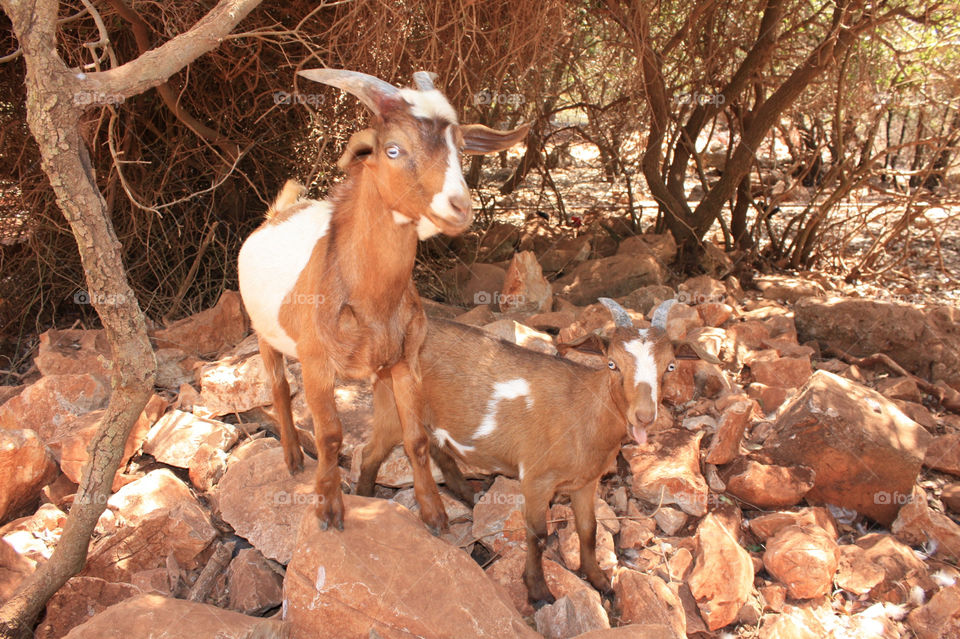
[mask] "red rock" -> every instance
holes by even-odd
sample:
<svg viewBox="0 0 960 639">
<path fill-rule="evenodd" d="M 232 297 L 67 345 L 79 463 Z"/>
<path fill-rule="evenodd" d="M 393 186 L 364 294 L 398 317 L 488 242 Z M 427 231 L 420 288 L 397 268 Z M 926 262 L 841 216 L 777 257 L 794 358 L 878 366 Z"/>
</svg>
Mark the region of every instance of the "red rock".
<svg viewBox="0 0 960 639">
<path fill-rule="evenodd" d="M 621 613 L 620 617 L 621 623 L 647 625 L 663 625 L 669 628 L 676 639 L 686 637 L 686 621 L 683 606 L 678 596 L 662 579 L 633 570 L 625 568 L 616 571 L 613 581 L 613 586 L 616 597 L 616 604 Z"/>
<path fill-rule="evenodd" d="M 190 462 L 204 444 L 220 450 L 227 450 L 235 444 L 239 436 L 236 428 L 230 424 L 200 417 L 182 411 L 174 410 L 162 416 L 153 426 L 143 443 L 143 452 L 152 455 L 157 461 L 181 468 L 189 468 Z"/>
<path fill-rule="evenodd" d="M 366 636 L 372 629 L 383 638 L 412 635 L 429 636 L 461 636 L 467 627 L 473 637 L 533 637 L 538 636 L 527 627 L 507 596 L 487 578 L 480 567 L 466 554 L 431 535 L 419 520 L 403 507 L 383 500 L 344 495 L 345 514 L 344 531 L 331 534 L 320 530 L 316 518 L 307 516 L 302 519 L 284 584 L 285 616 L 293 636 L 312 636 L 318 627 L 331 636 Z"/>
<path fill-rule="evenodd" d="M 502 588 L 509 598 L 516 610 L 523 616 L 534 615 L 534 610 L 527 598 L 528 593 L 522 579 L 525 562 L 525 548 L 517 546 L 509 548 L 485 570 L 488 577 Z M 544 557 L 543 562 L 544 574 L 548 587 L 555 597 L 572 596 L 578 592 L 597 593 L 590 585 L 573 573 L 554 561 Z"/>
<path fill-rule="evenodd" d="M 955 475 L 960 477 L 960 433 L 951 433 L 935 437 L 931 440 L 922 465 Z"/>
<path fill-rule="evenodd" d="M 484 304 L 475 306 L 470 310 L 455 317 L 454 320 L 461 323 L 480 327 L 487 324 L 494 322 L 496 319 L 493 313 L 490 309 L 489 305 Z"/>
<path fill-rule="evenodd" d="M 78 576 L 72 578 L 51 597 L 46 606 L 46 615 L 35 631 L 34 639 L 58 639 L 64 636 L 73 628 L 88 621 L 94 616 L 111 606 L 141 594 L 141 590 L 135 586 L 125 583 L 112 583 L 99 578 Z"/>
<path fill-rule="evenodd" d="M 208 444 L 204 443 L 199 448 L 194 456 L 189 462 L 188 475 L 191 484 L 197 491 L 208 492 L 218 483 L 226 469 L 227 455 L 223 451 Z"/>
<path fill-rule="evenodd" d="M 315 461 L 307 457 L 304 470 L 291 477 L 283 459 L 283 452 L 278 442 L 274 440 L 251 450 L 249 456 L 231 459 L 217 489 L 219 506 L 222 518 L 233 527 L 237 534 L 245 538 L 265 556 L 282 564 L 288 563 L 293 555 L 297 527 L 302 516 L 311 512 L 317 498 L 314 489 Z"/>
<path fill-rule="evenodd" d="M 762 410 L 766 415 L 775 412 L 786 400 L 791 391 L 787 388 L 776 386 L 768 386 L 764 384 L 754 382 L 748 385 L 746 389 L 748 396 L 758 402 Z"/>
<path fill-rule="evenodd" d="M 592 249 L 589 236 L 583 235 L 573 238 L 560 238 L 553 244 L 538 254 L 538 259 L 545 272 L 555 273 L 570 268 L 588 259 L 591 255 Z"/>
<path fill-rule="evenodd" d="M 909 402 L 922 403 L 922 396 L 918 386 L 913 379 L 906 377 L 890 377 L 880 380 L 877 384 L 876 389 L 886 397 L 893 400 L 897 399 Z"/>
<path fill-rule="evenodd" d="M 919 639 L 950 639 L 960 636 L 960 585 L 951 585 L 939 591 L 925 604 L 910 612 L 907 623 Z"/>
<path fill-rule="evenodd" d="M 586 261 L 576 266 L 568 273 L 554 282 L 554 291 L 559 295 L 578 305 L 593 304 L 600 296 L 615 297 L 624 296 L 642 286 L 661 283 L 663 279 L 663 270 L 656 258 L 648 254 L 633 254 L 628 253 Z"/>
<path fill-rule="evenodd" d="M 174 348 L 199 357 L 209 357 L 240 342 L 248 331 L 248 321 L 244 313 L 239 293 L 226 289 L 214 307 L 175 322 L 168 327 L 151 332 L 156 349 Z"/>
<path fill-rule="evenodd" d="M 960 324 L 960 309 L 951 306 L 923 307 L 899 303 L 865 299 L 829 298 L 825 299 L 805 299 L 795 305 L 796 322 L 804 341 L 816 340 L 824 344 L 835 344 L 856 356 L 867 356 L 879 352 L 885 353 L 909 371 L 933 382 L 943 381 L 955 388 L 960 388 L 960 335 L 957 328 Z"/>
<path fill-rule="evenodd" d="M 506 222 L 495 221 L 483 232 L 480 244 L 479 251 L 483 257 L 484 261 L 491 262 L 501 261 L 509 258 L 514 252 L 520 239 L 520 229 L 516 226 Z"/>
<path fill-rule="evenodd" d="M 653 309 L 661 303 L 666 300 L 675 298 L 676 294 L 671 287 L 663 285 L 647 285 L 639 288 L 622 297 L 616 299 L 624 308 L 633 310 L 639 313 L 646 315 Z"/>
<path fill-rule="evenodd" d="M 786 600 L 787 590 L 783 584 L 777 583 L 773 583 L 760 588 L 759 592 L 764 603 L 763 610 L 766 611 L 780 612 L 783 608 Z"/>
<path fill-rule="evenodd" d="M 677 635 L 669 626 L 661 624 L 632 624 L 610 629 L 592 631 L 577 636 L 576 639 L 684 639 Z"/>
<path fill-rule="evenodd" d="M 5 602 L 12 596 L 23 580 L 35 571 L 37 563 L 21 555 L 5 540 L 0 539 L 0 602 Z"/>
<path fill-rule="evenodd" d="M 576 321 L 575 313 L 569 311 L 551 311 L 537 314 L 529 317 L 526 321 L 526 324 L 538 331 L 545 332 L 557 332 Z"/>
<path fill-rule="evenodd" d="M 919 587 L 926 591 L 933 589 L 935 585 L 928 575 L 927 567 L 911 548 L 888 534 L 871 533 L 858 539 L 855 544 L 865 550 L 865 560 L 880 567 L 884 573 L 884 579 L 870 591 L 871 600 L 901 604 L 909 601 L 914 588 Z"/>
<path fill-rule="evenodd" d="M 698 305 L 696 309 L 702 321 L 703 325 L 710 327 L 719 327 L 723 325 L 733 317 L 733 308 L 725 303 L 718 303 L 714 302 Z"/>
<path fill-rule="evenodd" d="M 952 483 L 944 486 L 941 493 L 940 498 L 944 505 L 955 514 L 960 514 L 960 483 Z"/>
<path fill-rule="evenodd" d="M 820 507 L 809 507 L 796 512 L 780 512 L 761 515 L 748 521 L 752 533 L 762 542 L 777 534 L 783 528 L 792 525 L 814 525 L 828 532 L 835 541 L 838 537 L 838 532 L 835 524 L 827 509 Z"/>
<path fill-rule="evenodd" d="M 656 528 L 656 522 L 653 518 L 647 517 L 643 517 L 638 519 L 626 519 L 621 522 L 621 527 L 618 546 L 621 550 L 626 549 L 638 549 L 644 547 L 654 536 Z"/>
<path fill-rule="evenodd" d="M 446 273 L 441 277 L 450 285 L 453 301 L 468 306 L 488 305 L 492 308 L 502 288 L 505 277 L 505 269 L 499 266 L 483 263 L 475 263 L 471 265 L 460 264 Z"/>
<path fill-rule="evenodd" d="M 799 503 L 815 484 L 815 476 L 813 470 L 806 466 L 796 466 L 788 467 L 764 464 L 755 460 L 742 458 L 733 463 L 728 470 L 729 475 L 725 476 L 726 492 L 757 508 L 768 509 L 787 507 Z"/>
<path fill-rule="evenodd" d="M 229 637 L 283 637 L 280 624 L 275 621 L 248 616 L 209 605 L 143 593 L 108 608 L 89 621 L 73 629 L 66 637 L 70 639 L 149 639 L 157 636 L 158 629 L 162 631 L 164 639 L 215 639 Z"/>
<path fill-rule="evenodd" d="M 900 510 L 896 519 L 891 526 L 891 532 L 900 540 L 913 545 L 931 544 L 934 553 L 939 556 L 960 558 L 960 526 L 947 516 L 931 509 L 928 504 L 925 491 L 920 486 L 914 486 L 913 492 L 907 502 Z"/>
<path fill-rule="evenodd" d="M 597 592 L 584 589 L 562 597 L 553 604 L 544 606 L 534 614 L 537 631 L 546 639 L 568 639 L 579 636 L 586 632 L 610 628 L 609 620 Z"/>
<path fill-rule="evenodd" d="M 107 504 L 108 510 L 96 525 L 101 536 L 93 543 L 83 575 L 103 578 L 109 581 L 127 581 L 133 573 L 165 566 L 168 556 L 172 555 L 178 566 L 189 571 L 199 566 L 200 556 L 217 534 L 208 515 L 186 485 L 167 469 L 158 469 L 125 486 L 109 498 Z"/>
<path fill-rule="evenodd" d="M 929 441 L 929 435 L 918 425 L 904 416 L 892 403 L 874 391 L 825 371 L 817 371 L 805 386 L 780 412 L 774 434 L 764 442 L 764 450 L 774 463 L 787 466 L 806 465 L 815 471 L 815 486 L 805 497 L 811 503 L 830 503 L 855 510 L 882 523 L 891 523 L 899 508 L 892 495 L 910 493 Z"/>
<path fill-rule="evenodd" d="M 694 306 L 724 302 L 726 295 L 726 288 L 723 283 L 707 275 L 700 275 L 688 279 L 678 286 L 678 301 Z"/>
<path fill-rule="evenodd" d="M 679 509 L 668 506 L 661 506 L 656 511 L 653 518 L 657 525 L 666 535 L 671 536 L 676 535 L 686 524 L 689 518 L 687 514 Z"/>
<path fill-rule="evenodd" d="M 754 570 L 750 555 L 737 542 L 738 530 L 716 513 L 710 513 L 700 521 L 697 532 L 698 545 L 693 570 L 688 580 L 691 591 L 697 602 L 702 617 L 711 631 L 725 626 L 736 620 L 739 612 L 748 599 L 753 589 Z"/>
<path fill-rule="evenodd" d="M 179 349 L 164 348 L 155 350 L 158 367 L 155 385 L 162 388 L 176 389 L 184 384 L 188 384 L 194 381 L 196 376 L 196 369 L 207 362 L 199 358 Z"/>
<path fill-rule="evenodd" d="M 55 478 L 58 470 L 51 454 L 32 430 L 0 430 L 0 523 L 4 522 L 16 515 L 25 507 L 36 501 L 43 487 Z"/>
<path fill-rule="evenodd" d="M 820 298 L 825 297 L 826 293 L 822 285 L 815 281 L 799 278 L 787 277 L 775 275 L 765 275 L 754 280 L 755 285 L 762 291 L 764 298 L 792 304 L 803 298 L 815 297 Z"/>
<path fill-rule="evenodd" d="M 245 614 L 258 615 L 280 605 L 283 599 L 283 567 L 267 559 L 258 551 L 252 548 L 246 548 L 239 551 L 227 567 L 226 578 L 228 590 L 228 608 Z"/>
<path fill-rule="evenodd" d="M 740 454 L 740 445 L 745 429 L 749 423 L 754 404 L 751 400 L 744 399 L 737 400 L 726 406 L 706 456 L 706 461 L 711 464 L 720 465 L 727 464 Z"/>
<path fill-rule="evenodd" d="M 92 374 L 68 374 L 43 377 L 20 393 L 0 406 L 0 429 L 33 429 L 44 443 L 54 438 L 62 425 L 75 417 L 106 406 L 110 392 L 109 386 Z"/>
<path fill-rule="evenodd" d="M 617 250 L 617 254 L 652 254 L 664 264 L 669 264 L 676 257 L 677 245 L 671 233 L 667 232 L 660 234 L 654 234 L 648 233 L 627 237 L 620 242 Z"/>
<path fill-rule="evenodd" d="M 779 531 L 775 536 L 767 540 L 763 560 L 764 566 L 768 572 L 787 587 L 790 597 L 797 599 L 810 599 L 820 597 L 830 592 L 835 574 L 839 564 L 839 550 L 836 542 L 826 531 L 814 526 L 787 526 Z"/>
<path fill-rule="evenodd" d="M 393 488 L 404 488 L 413 485 L 413 468 L 402 447 L 397 445 L 384 460 L 379 469 L 376 484 Z M 359 479 L 363 450 L 363 446 L 356 446 L 351 456 L 350 481 L 355 484 Z M 435 482 L 442 484 L 444 480 L 439 468 L 431 457 L 429 463 Z"/>
<path fill-rule="evenodd" d="M 885 574 L 882 568 L 867 559 L 867 552 L 861 547 L 854 545 L 840 545 L 839 550 L 839 562 L 838 571 L 835 577 L 836 585 L 846 591 L 858 595 L 866 594 L 883 581 Z"/>
<path fill-rule="evenodd" d="M 581 565 L 579 538 L 575 528 L 572 510 L 570 510 L 566 525 L 554 524 L 557 528 L 562 558 L 565 566 L 572 570 L 579 570 Z M 611 531 L 605 526 L 600 524 L 598 515 L 598 524 L 596 534 L 596 557 L 601 569 L 609 574 L 618 563 Z M 555 506 L 550 512 L 550 520 L 557 520 L 558 509 L 566 509 L 566 506 Z"/>
<path fill-rule="evenodd" d="M 202 409 L 195 407 L 195 411 L 205 417 L 214 417 L 247 411 L 257 407 L 272 404 L 272 389 L 261 356 L 257 354 L 247 357 L 231 357 L 205 365 L 200 369 L 201 401 Z M 300 386 L 294 378 L 291 382 L 291 393 L 296 393 Z"/>
<path fill-rule="evenodd" d="M 111 371 L 111 359 L 110 346 L 103 330 L 93 330 L 71 329 L 64 330 L 50 329 L 39 335 L 38 353 L 34 360 L 38 370 L 45 376 L 69 374 L 91 374 L 98 378 L 104 385 L 109 386 Z"/>
<path fill-rule="evenodd" d="M 82 471 L 89 458 L 88 446 L 100 427 L 105 410 L 97 410 L 76 418 L 62 428 L 59 436 L 50 442 L 50 448 L 59 453 L 61 470 L 73 483 L 79 483 Z M 166 409 L 167 401 L 159 395 L 153 395 L 139 416 L 125 444 L 120 469 L 124 468 L 131 458 L 139 449 L 149 430 Z M 113 489 L 119 489 L 119 485 L 115 481 Z"/>
<path fill-rule="evenodd" d="M 553 355 L 557 355 L 557 350 L 550 335 L 533 329 L 510 319 L 502 319 L 483 326 L 483 330 L 506 341 L 528 348 L 537 352 Z"/>
<path fill-rule="evenodd" d="M 541 267 L 532 251 L 522 251 L 514 254 L 506 273 L 499 301 L 499 311 L 504 312 L 542 312 L 551 310 L 552 304 L 552 288 L 543 275 Z"/>
<path fill-rule="evenodd" d="M 476 505 L 473 512 L 473 536 L 496 552 L 500 552 L 512 546 L 518 546 L 525 542 L 526 532 L 522 511 L 524 500 L 519 481 L 502 476 L 498 476 L 491 487 L 484 494 L 476 496 Z"/>
<path fill-rule="evenodd" d="M 778 386 L 786 388 L 798 388 L 805 384 L 812 374 L 812 368 L 808 357 L 785 357 L 777 359 L 754 361 L 749 365 L 754 381 L 771 386 Z"/>
<path fill-rule="evenodd" d="M 690 515 L 701 516 L 706 513 L 708 489 L 705 481 L 700 473 L 699 460 L 699 446 L 704 432 L 690 432 L 683 430 L 672 430 L 650 436 L 650 443 L 644 447 L 624 447 L 624 455 L 630 465 L 633 477 L 631 490 L 634 495 L 652 505 L 675 504 Z"/>
<path fill-rule="evenodd" d="M 785 606 L 782 614 L 776 615 L 770 614 L 764 616 L 758 637 L 762 639 L 822 639 L 829 636 L 828 632 L 818 617 L 810 609 L 791 606 Z"/>
</svg>

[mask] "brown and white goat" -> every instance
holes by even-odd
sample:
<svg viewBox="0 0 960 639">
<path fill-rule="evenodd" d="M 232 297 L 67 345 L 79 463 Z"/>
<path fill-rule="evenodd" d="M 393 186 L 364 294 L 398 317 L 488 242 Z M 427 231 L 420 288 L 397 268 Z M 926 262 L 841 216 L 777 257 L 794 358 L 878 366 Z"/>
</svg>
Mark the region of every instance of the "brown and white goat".
<svg viewBox="0 0 960 639">
<path fill-rule="evenodd" d="M 289 387 L 284 374 L 283 355 L 301 360 L 306 401 L 313 417 L 319 465 L 316 474 L 317 514 L 322 528 L 343 528 L 343 506 L 338 465 L 343 433 L 334 402 L 334 377 L 367 378 L 376 375 L 393 389 L 400 412 L 404 446 L 414 468 L 416 494 L 424 521 L 438 531 L 446 526 L 446 515 L 428 467 L 428 440 L 422 424 L 419 352 L 426 328 L 424 311 L 412 279 L 417 240 L 437 233 L 458 234 L 472 222 L 471 198 L 461 172 L 458 147 L 466 153 L 487 153 L 507 149 L 525 137 L 527 126 L 503 133 L 480 125 L 459 126 L 454 110 L 424 71 L 413 75 L 418 89 L 399 89 L 370 75 L 342 70 L 323 69 L 299 72 L 304 77 L 341 88 L 359 98 L 374 114 L 372 127 L 353 135 L 339 164 L 349 175 L 324 201 L 301 200 L 302 187 L 289 181 L 267 214 L 267 219 L 245 242 L 238 257 L 240 292 L 260 341 L 260 350 L 271 381 L 286 462 L 291 472 L 303 466 L 303 456 L 293 424 Z"/>
<path fill-rule="evenodd" d="M 654 314 L 652 328 L 637 330 L 625 310 L 612 300 L 601 298 L 615 319 L 615 332 L 601 347 L 608 361 L 608 368 L 597 370 L 567 360 L 534 352 L 499 339 L 472 327 L 449 321 L 430 320 L 421 355 L 426 423 L 443 454 L 435 455 L 450 488 L 466 499 L 472 492 L 447 452 L 474 466 L 519 477 L 527 532 L 527 554 L 523 578 L 532 602 L 554 601 L 544 579 L 541 557 L 547 529 L 546 511 L 557 492 L 570 495 L 580 545 L 581 571 L 601 592 L 609 589 L 609 582 L 597 563 L 595 551 L 596 527 L 594 502 L 600 477 L 614 460 L 628 431 L 636 441 L 645 442 L 645 428 L 656 420 L 661 381 L 674 370 L 674 350 L 663 329 L 669 305 L 661 305 Z M 401 431 L 393 396 L 386 384 L 374 383 L 374 436 L 364 449 L 357 493 L 370 496 L 383 459 L 400 440 Z"/>
</svg>

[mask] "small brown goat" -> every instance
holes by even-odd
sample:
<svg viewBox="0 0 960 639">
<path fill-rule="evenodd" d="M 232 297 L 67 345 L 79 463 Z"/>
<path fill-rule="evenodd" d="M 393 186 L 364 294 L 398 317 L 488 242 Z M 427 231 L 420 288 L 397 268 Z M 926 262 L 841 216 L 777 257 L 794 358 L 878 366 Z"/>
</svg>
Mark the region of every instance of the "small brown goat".
<svg viewBox="0 0 960 639">
<path fill-rule="evenodd" d="M 434 453 L 450 488 L 467 500 L 472 492 L 447 452 L 474 466 L 519 477 L 527 532 L 527 553 L 524 579 L 530 600 L 538 603 L 554 601 L 546 584 L 541 559 L 546 533 L 546 512 L 555 493 L 570 494 L 580 546 L 581 571 L 598 590 L 608 590 L 609 582 L 597 563 L 595 552 L 596 526 L 594 502 L 600 477 L 614 460 L 629 429 L 634 440 L 645 441 L 645 428 L 656 420 L 661 380 L 675 369 L 673 347 L 663 330 L 670 301 L 656 310 L 652 328 L 637 330 L 625 310 L 612 300 L 600 298 L 615 318 L 615 332 L 603 346 L 609 368 L 597 370 L 564 359 L 534 352 L 506 342 L 473 327 L 447 321 L 430 321 L 421 355 L 426 421 L 441 451 Z M 364 449 L 357 493 L 371 496 L 380 465 L 387 454 L 400 441 L 401 431 L 393 396 L 385 383 L 374 383 L 374 436 Z M 695 347 L 698 355 L 711 357 Z"/>
<path fill-rule="evenodd" d="M 304 77 L 341 88 L 357 97 L 375 114 L 372 127 L 353 135 L 339 164 L 349 175 L 324 201 L 300 200 L 302 187 L 290 181 L 268 213 L 266 222 L 246 239 L 238 258 L 240 291 L 260 342 L 260 350 L 271 381 L 286 462 L 291 471 L 302 467 L 303 457 L 292 419 L 289 387 L 284 374 L 283 355 L 302 361 L 304 391 L 313 418 L 319 462 L 316 476 L 317 514 L 322 528 L 343 528 L 343 508 L 338 463 L 343 433 L 334 402 L 334 377 L 369 378 L 375 374 L 393 389 L 400 410 L 403 444 L 414 468 L 416 494 L 424 521 L 436 530 L 446 527 L 446 515 L 428 466 L 428 440 L 422 424 L 419 353 L 427 322 L 412 277 L 417 241 L 441 231 L 452 236 L 466 229 L 472 221 L 471 199 L 460 168 L 458 147 L 469 153 L 486 153 L 507 149 L 525 137 L 527 126 L 501 133 L 481 125 L 459 126 L 454 109 L 433 85 L 432 75 L 421 72 L 413 75 L 418 89 L 399 89 L 370 75 L 342 70 L 324 69 L 299 72 Z"/>
</svg>

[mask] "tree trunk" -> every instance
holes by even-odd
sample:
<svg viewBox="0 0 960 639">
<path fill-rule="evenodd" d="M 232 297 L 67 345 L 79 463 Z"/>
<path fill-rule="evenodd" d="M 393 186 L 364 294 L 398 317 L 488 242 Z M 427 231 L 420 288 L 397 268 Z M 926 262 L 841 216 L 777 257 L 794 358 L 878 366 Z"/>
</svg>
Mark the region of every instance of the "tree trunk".
<svg viewBox="0 0 960 639">
<path fill-rule="evenodd" d="M 39 146 L 42 165 L 60 206 L 76 238 L 91 301 L 99 316 L 112 350 L 112 393 L 106 413 L 90 446 L 90 458 L 84 469 L 78 491 L 55 551 L 0 609 L 0 637 L 15 639 L 33 636 L 32 627 L 51 596 L 84 566 L 91 532 L 103 511 L 128 435 L 152 391 L 156 375 L 156 361 L 147 333 L 144 317 L 126 277 L 119 244 L 78 124 L 91 95 L 106 95 L 112 100 L 129 97 L 161 82 L 195 58 L 213 48 L 260 0 L 235 0 L 221 2 L 190 31 L 124 65 L 109 71 L 85 74 L 67 68 L 57 54 L 56 33 L 59 3 L 54 0 L 38 0 L 33 3 L 2 0 L 2 6 L 11 21 L 26 63 L 27 123 Z"/>
</svg>

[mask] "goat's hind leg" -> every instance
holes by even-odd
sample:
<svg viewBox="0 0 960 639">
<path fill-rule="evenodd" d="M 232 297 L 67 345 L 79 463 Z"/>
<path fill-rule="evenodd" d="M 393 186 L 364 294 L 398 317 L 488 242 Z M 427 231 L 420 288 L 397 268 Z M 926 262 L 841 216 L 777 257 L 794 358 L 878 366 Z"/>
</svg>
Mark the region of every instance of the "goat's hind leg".
<svg viewBox="0 0 960 639">
<path fill-rule="evenodd" d="M 339 465 L 339 456 L 342 444 L 342 426 L 336 411 L 334 391 L 334 373 L 326 367 L 317 364 L 303 367 L 303 381 L 307 402 L 313 417 L 318 460 L 315 489 L 317 500 L 315 511 L 322 530 L 327 530 L 330 525 L 343 531 L 344 510 L 341 487 L 341 477 Z M 317 358 L 311 358 L 313 362 L 324 361 Z"/>
<path fill-rule="evenodd" d="M 385 459 L 396 445 L 402 443 L 403 433 L 394 395 L 391 388 L 390 380 L 378 377 L 373 384 L 373 431 L 370 441 L 363 447 L 360 475 L 356 485 L 356 494 L 363 496 L 373 496 L 379 469 Z"/>
<path fill-rule="evenodd" d="M 524 499 L 523 510 L 526 526 L 526 559 L 523 580 L 527 588 L 529 601 L 538 609 L 544 605 L 555 603 L 555 598 L 547 587 L 542 564 L 542 555 L 547 536 L 546 513 L 553 495 L 553 488 L 529 479 L 521 482 L 521 491 Z"/>
<path fill-rule="evenodd" d="M 471 508 L 475 505 L 476 492 L 466 479 L 460 470 L 454 458 L 448 453 L 437 445 L 431 438 L 430 445 L 430 454 L 443 474 L 445 486 Z"/>
<path fill-rule="evenodd" d="M 394 395 L 402 428 L 404 448 L 413 469 L 415 494 L 419 505 L 421 518 L 436 535 L 447 528 L 448 520 L 436 483 L 433 478 L 429 462 L 429 440 L 423 425 L 423 404 L 421 384 L 415 377 L 408 362 L 401 360 L 390 369 Z"/>
<path fill-rule="evenodd" d="M 258 337 L 259 349 L 267 375 L 270 380 L 273 400 L 273 406 L 279 426 L 280 435 L 286 464 L 291 474 L 303 469 L 304 460 L 303 454 L 299 441 L 299 437 L 293 422 L 291 403 L 290 387 L 287 381 L 283 354 L 272 347 L 262 338 Z"/>
</svg>

